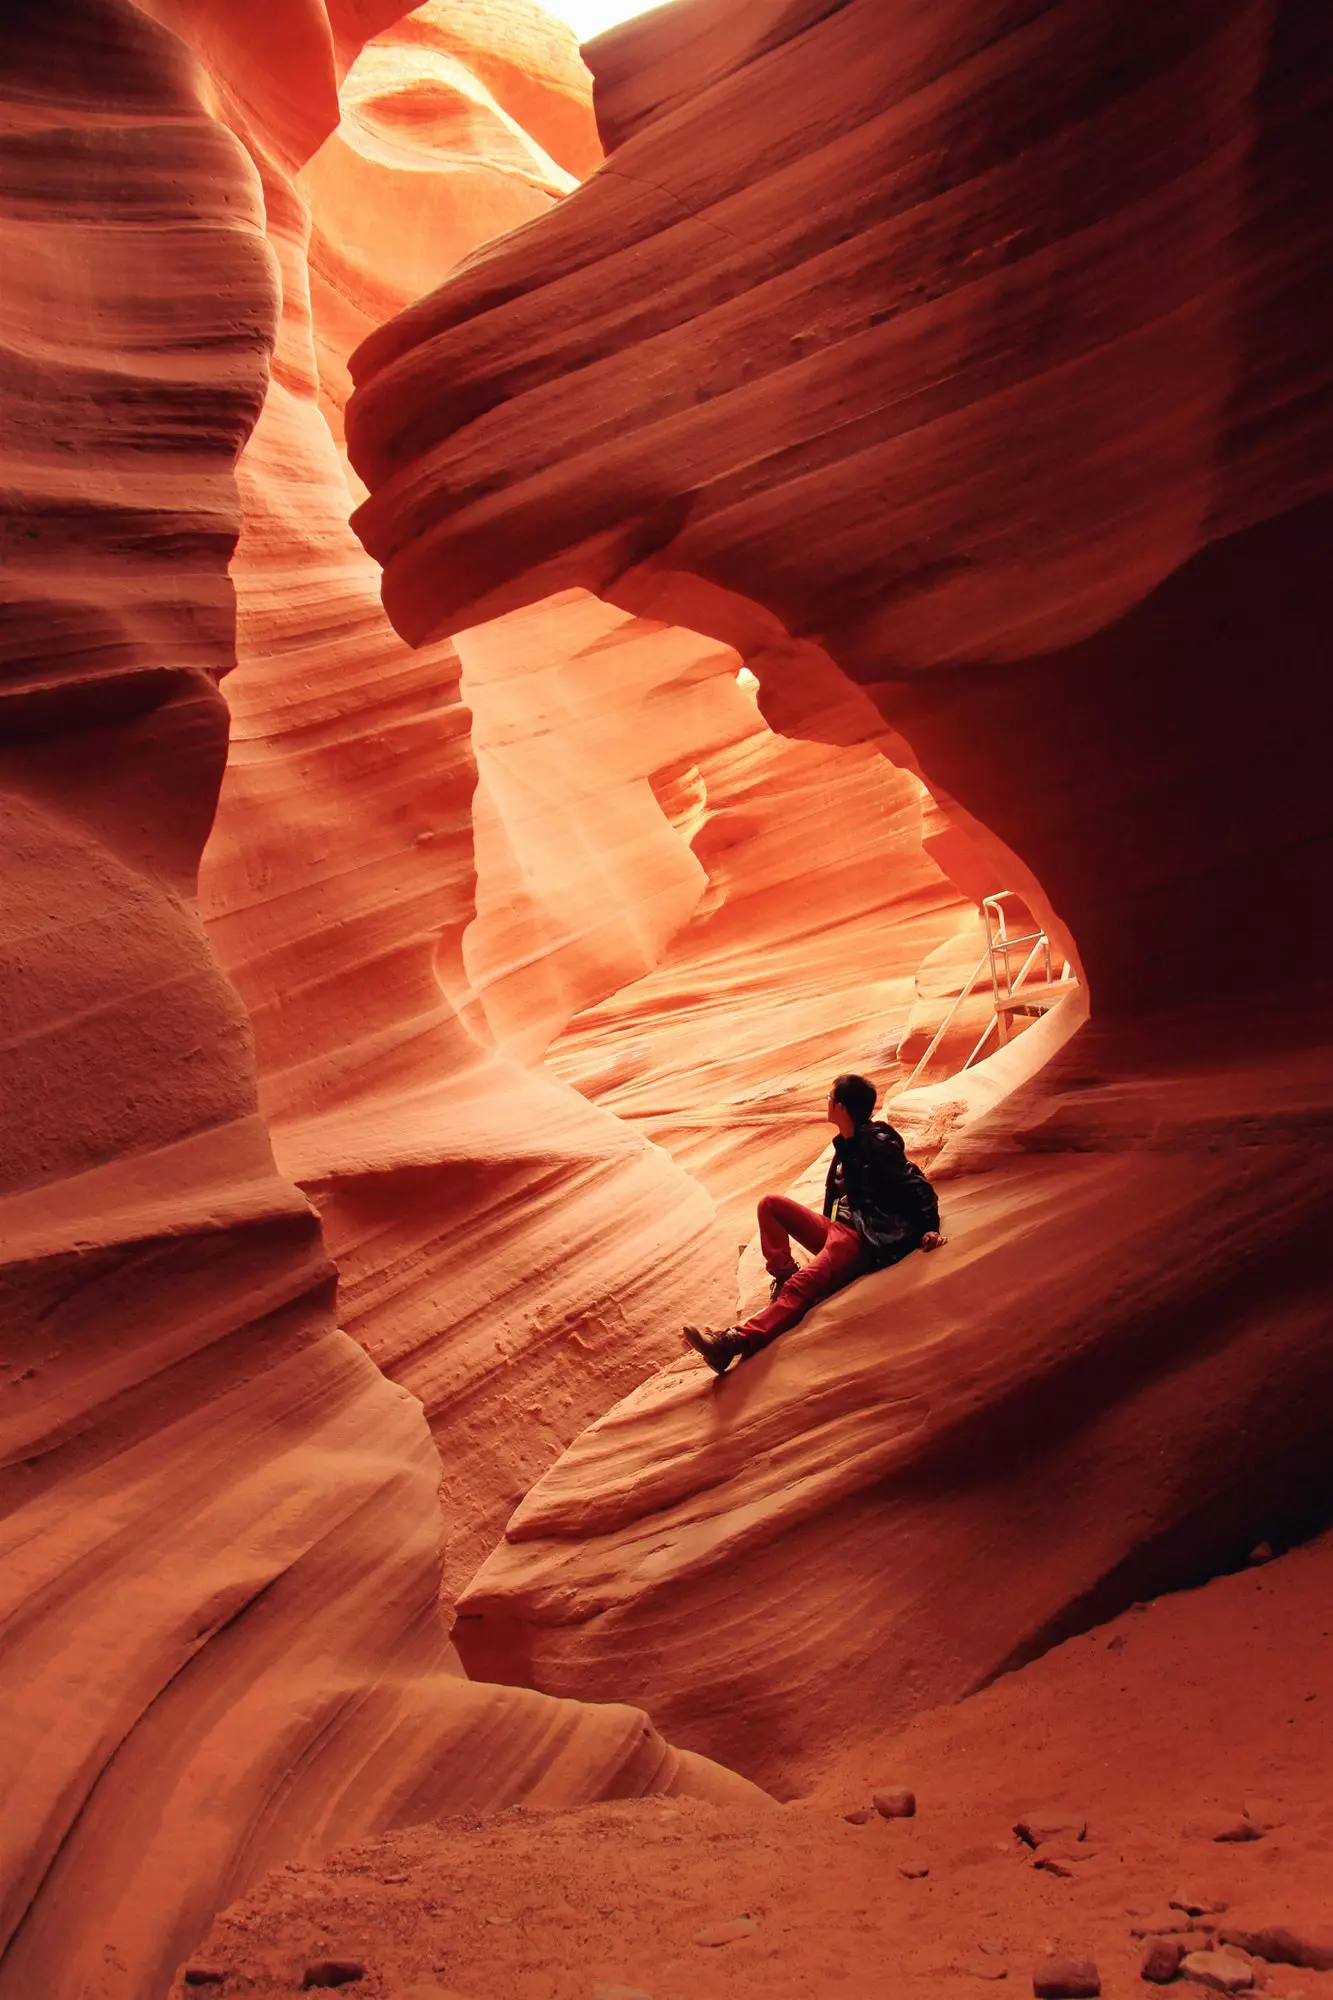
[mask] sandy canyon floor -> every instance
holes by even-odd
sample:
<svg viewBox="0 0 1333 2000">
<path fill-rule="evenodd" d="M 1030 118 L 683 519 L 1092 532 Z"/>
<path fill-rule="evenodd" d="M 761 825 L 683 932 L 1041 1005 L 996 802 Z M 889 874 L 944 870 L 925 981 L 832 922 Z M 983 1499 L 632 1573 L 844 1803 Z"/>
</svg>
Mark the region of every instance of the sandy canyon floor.
<svg viewBox="0 0 1333 2000">
<path fill-rule="evenodd" d="M 1284 1924 L 1333 1938 L 1333 1534 L 1277 1560 L 1141 1606 L 1060 1647 L 957 1707 L 928 1712 L 874 1753 L 844 1757 L 810 1798 L 751 1810 L 659 1797 L 546 1814 L 526 1809 L 454 1818 L 272 1874 L 220 1919 L 188 1963 L 226 1977 L 202 1990 L 273 1997 L 296 1990 L 314 1960 L 355 1959 L 365 1975 L 343 1989 L 363 2000 L 631 2000 L 802 2000 L 912 1993 L 981 1996 L 991 1984 L 1030 1994 L 1033 1963 L 1052 1948 L 1096 1961 L 1105 1995 L 1155 1992 L 1139 1982 L 1143 1946 L 1132 1930 L 1179 1900 L 1228 1906 L 1199 1924 Z M 1038 1808 L 1087 1824 L 1056 1875 L 1013 1833 L 1016 1820 Z M 1333 1997 L 1333 1974 L 1253 1962 L 1267 2000 Z M 917 1791 L 915 1819 L 848 1823 L 876 1789 L 897 1782 Z M 1263 1836 L 1237 1844 L 1213 1836 L 1246 1808 Z M 754 1927 L 726 1944 L 698 1943 L 699 1936 L 744 1915 Z"/>
</svg>

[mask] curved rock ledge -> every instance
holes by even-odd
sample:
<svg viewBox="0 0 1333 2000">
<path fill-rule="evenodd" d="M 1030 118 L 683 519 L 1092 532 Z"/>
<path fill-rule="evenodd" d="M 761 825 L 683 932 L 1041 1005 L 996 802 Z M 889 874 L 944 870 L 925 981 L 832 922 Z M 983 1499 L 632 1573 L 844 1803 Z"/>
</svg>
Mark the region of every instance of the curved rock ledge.
<svg viewBox="0 0 1333 2000">
<path fill-rule="evenodd" d="M 1321 1055 L 1242 1072 L 1216 1053 L 1185 1084 L 1170 1068 L 1134 1075 L 1125 1042 L 1087 1029 L 990 1119 L 943 1188 L 947 1248 L 859 1282 L 759 1356 L 718 1380 L 691 1358 L 652 1380 L 587 1431 L 529 1494 L 460 1603 L 455 1638 L 471 1672 L 591 1698 L 615 1686 L 640 1699 L 678 1740 L 716 1752 L 780 1793 L 805 1788 L 848 1746 L 871 1743 L 921 1708 L 962 1697 L 1008 1666 L 1138 1597 L 1242 1560 L 1259 1539 L 1308 1527 L 1328 1507 L 1326 1303 L 1331 1268 L 1323 1221 L 1330 1193 L 1323 1138 L 1333 1123 L 1333 1089 Z M 1175 1066 L 1219 1027 L 1215 1018 L 1161 1028 Z"/>
<path fill-rule="evenodd" d="M 7 598 L 0 650 L 0 1039 L 0 1290 L 6 1338 L 0 1376 L 0 1609 L 5 1726 L 0 1747 L 0 1992 L 17 2000 L 141 2000 L 158 1993 L 217 1908 L 272 1862 L 468 1800 L 473 1806 L 673 1789 L 732 1794 L 742 1782 L 666 1745 L 641 1714 L 467 1684 L 439 1617 L 439 1460 L 418 1400 L 381 1373 L 335 1320 L 334 1271 L 312 1207 L 276 1165 L 256 1086 L 255 1024 L 211 955 L 193 899 L 227 749 L 227 711 L 215 682 L 233 666 L 236 600 L 227 572 L 242 515 L 233 465 L 263 406 L 270 409 L 279 480 L 306 470 L 290 440 L 290 348 L 270 360 L 302 222 L 288 173 L 337 122 L 337 71 L 391 8 L 241 4 L 147 11 L 122 0 L 70 0 L 57 11 L 17 3 L 0 22 L 0 236 Z M 546 1102 L 574 1105 L 579 1172 L 609 1175 L 649 1151 L 552 1084 Z M 356 547 L 361 587 L 333 608 L 318 557 L 318 487 L 304 551 L 307 594 L 393 645 Z M 273 861 L 257 823 L 247 859 L 258 891 Z M 374 1172 L 382 1162 L 365 1130 L 343 1144 Z"/>
</svg>

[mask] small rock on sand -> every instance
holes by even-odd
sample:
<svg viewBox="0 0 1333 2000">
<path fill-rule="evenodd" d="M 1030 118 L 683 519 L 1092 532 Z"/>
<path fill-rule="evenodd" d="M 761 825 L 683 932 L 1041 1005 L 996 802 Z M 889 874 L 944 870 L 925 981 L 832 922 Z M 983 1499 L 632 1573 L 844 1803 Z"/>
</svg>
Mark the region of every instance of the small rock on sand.
<svg viewBox="0 0 1333 2000">
<path fill-rule="evenodd" d="M 1224 1913 L 1228 1907 L 1227 1900 L 1211 1896 L 1200 1890 L 1189 1888 L 1180 1890 L 1169 1900 L 1170 1907 L 1183 1912 L 1193 1918 Z"/>
<path fill-rule="evenodd" d="M 1140 1978 L 1145 1981 L 1161 1984 L 1170 1983 L 1176 1976 L 1185 1953 L 1184 1948 L 1179 1942 L 1163 1937 L 1154 1937 L 1144 1952 L 1140 1968 Z"/>
<path fill-rule="evenodd" d="M 339 1957 L 315 1961 L 305 1967 L 301 1983 L 303 1989 L 336 1988 L 357 1982 L 366 1976 L 366 1965 L 357 1959 Z"/>
<path fill-rule="evenodd" d="M 912 1789 L 890 1787 L 875 1791 L 872 1800 L 875 1811 L 884 1819 L 913 1818 L 916 1813 L 916 1797 Z"/>
<path fill-rule="evenodd" d="M 929 1868 L 925 1866 L 916 1867 L 902 1866 L 898 1871 L 903 1878 L 909 1880 L 918 1880 L 929 1876 Z"/>
<path fill-rule="evenodd" d="M 867 1824 L 875 1818 L 874 1808 L 857 1808 L 847 1812 L 842 1816 L 847 1823 L 858 1826 Z"/>
<path fill-rule="evenodd" d="M 743 1915 L 707 1927 L 694 1935 L 693 1941 L 697 1946 L 720 1947 L 753 1935 L 758 1929 L 757 1923 L 750 1917 Z"/>
<path fill-rule="evenodd" d="M 1087 1830 L 1086 1820 L 1078 1816 L 1063 1812 L 1054 1811 L 1043 1813 L 1030 1813 L 1016 1823 L 1013 1830 L 1017 1837 L 1031 1847 L 1036 1848 L 1050 1841 L 1081 1841 L 1085 1839 Z"/>
<path fill-rule="evenodd" d="M 1066 1878 L 1072 1876 L 1080 1866 L 1095 1858 L 1097 1850 L 1083 1843 L 1053 1842 L 1042 1845 L 1034 1854 L 1033 1867 Z"/>
<path fill-rule="evenodd" d="M 1208 1813 L 1199 1816 L 1182 1829 L 1186 1838 L 1205 1839 L 1220 1843 L 1245 1843 L 1262 1838 L 1263 1829 L 1244 1816 L 1233 1813 Z"/>
<path fill-rule="evenodd" d="M 1267 1925 L 1258 1927 L 1226 1926 L 1219 1933 L 1219 1941 L 1272 1963 L 1286 1964 L 1317 1971 L 1333 1971 L 1333 1930 L 1315 1930 L 1282 1925 Z"/>
<path fill-rule="evenodd" d="M 1096 2000 L 1101 1991 L 1100 1974 L 1092 1961 L 1053 1957 L 1040 1962 L 1033 1970 L 1033 1990 L 1037 2000 Z"/>
<path fill-rule="evenodd" d="M 1246 1991 L 1254 1985 L 1254 1971 L 1247 1959 L 1226 1948 L 1188 1953 L 1181 1960 L 1180 1971 L 1187 1978 L 1220 1992 L 1230 1994 Z"/>
</svg>

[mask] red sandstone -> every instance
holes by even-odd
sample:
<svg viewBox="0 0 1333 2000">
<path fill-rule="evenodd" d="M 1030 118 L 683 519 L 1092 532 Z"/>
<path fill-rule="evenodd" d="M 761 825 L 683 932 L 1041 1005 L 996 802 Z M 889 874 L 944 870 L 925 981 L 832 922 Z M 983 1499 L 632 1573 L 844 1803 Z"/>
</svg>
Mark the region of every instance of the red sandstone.
<svg viewBox="0 0 1333 2000">
<path fill-rule="evenodd" d="M 1322 1746 L 1321 1546 L 1152 1608 L 1146 1647 L 1125 1605 L 1293 1540 L 1329 1517 L 1329 814 L 1321 709 L 1331 494 L 1328 145 L 1333 24 L 1314 0 L 1058 1 L 676 0 L 590 49 L 605 168 L 574 40 L 525 0 L 309 0 L 63 0 L 0 23 L 0 240 L 8 583 L 0 685 L 0 928 L 8 947 L 0 1124 L 5 1466 L 0 2000 L 155 2000 L 190 1947 L 270 1991 L 332 1955 L 368 1964 L 364 1991 L 504 1977 L 532 2000 L 644 1980 L 658 1993 L 880 1991 L 889 1936 L 903 1977 L 958 1993 L 1055 1952 L 1138 1978 L 1126 1899 L 1232 1907 L 1240 1941 L 1291 1940 L 1319 1982 Z M 1086 982 L 1019 1042 L 954 1076 L 986 1008 L 969 1002 L 936 1067 L 890 1109 L 943 1189 L 949 1251 L 861 1283 L 722 1383 L 675 1354 L 680 1319 L 730 1315 L 754 1195 L 819 1174 L 821 1086 L 836 1067 L 902 1078 L 969 969 L 978 896 L 1016 888 Z M 428 1965 L 405 1941 L 424 1870 L 530 1921 L 543 1884 L 535 1961 L 454 1920 Z M 1087 1814 L 1088 1842 L 1003 1859 L 997 1841 L 1032 1807 Z M 877 1790 L 911 1784 L 915 1819 L 848 1825 Z M 280 1881 L 208 1936 L 216 1911 L 274 1865 Z M 615 1901 L 614 1929 L 573 1916 L 595 1892 Z M 1220 1814 L 1262 1838 L 1197 1844 Z M 342 1895 L 370 1867 L 387 1893 Z"/>
</svg>

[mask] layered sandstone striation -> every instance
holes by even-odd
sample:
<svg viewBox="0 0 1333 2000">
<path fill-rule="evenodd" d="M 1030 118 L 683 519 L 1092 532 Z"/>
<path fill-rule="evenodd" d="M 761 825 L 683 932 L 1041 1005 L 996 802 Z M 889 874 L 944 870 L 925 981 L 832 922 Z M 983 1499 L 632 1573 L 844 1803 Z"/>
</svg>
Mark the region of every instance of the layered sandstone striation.
<svg viewBox="0 0 1333 2000">
<path fill-rule="evenodd" d="M 576 1015 L 548 1051 L 548 1065 L 663 1147 L 710 1191 L 741 1242 L 753 1228 L 756 1196 L 788 1185 L 828 1141 L 824 1109 L 830 1079 L 842 1070 L 869 1071 L 885 1083 L 899 1074 L 896 1051 L 915 1013 L 920 965 L 971 931 L 974 912 L 923 849 L 923 788 L 870 745 L 828 746 L 778 737 L 761 721 L 751 686 L 737 693 L 749 725 L 740 738 L 667 773 L 657 787 L 707 874 L 706 895 L 651 972 Z"/>
<path fill-rule="evenodd" d="M 266 1864 L 441 1808 L 735 1784 L 666 1745 L 640 1713 L 467 1686 L 439 1621 L 439 1460 L 421 1407 L 340 1326 L 327 1241 L 289 1161 L 378 1173 L 387 1076 L 411 1096 L 413 1037 L 460 1051 L 428 969 L 435 942 L 463 921 L 468 786 L 449 648 L 412 660 L 384 624 L 366 562 L 348 536 L 335 447 L 311 455 L 303 210 L 290 176 L 337 123 L 337 75 L 393 8 L 68 0 L 54 33 L 45 8 L 10 6 L 0 29 L 0 155 L 6 578 L 0 708 L 5 1065 L 0 1083 L 0 1289 L 4 1302 L 4 1747 L 0 1993 L 138 1999 L 157 1992 L 216 1907 Z M 196 875 L 227 757 L 227 711 L 216 684 L 235 662 L 237 592 L 227 573 L 243 515 L 241 648 L 253 639 L 255 595 L 268 590 L 268 648 L 323 653 L 278 696 L 289 761 L 248 752 L 243 711 L 237 785 L 254 800 L 238 872 L 253 902 L 285 889 L 288 914 L 249 946 L 274 981 L 252 1015 L 217 967 L 195 905 Z M 496 1069 L 489 1087 L 514 1093 L 504 1174 L 518 1187 L 567 1147 L 584 1184 L 611 1179 L 629 1210 L 635 1174 L 683 1177 L 568 1091 Z M 338 906 L 337 805 L 309 782 L 325 765 L 362 778 L 361 876 Z M 436 781 L 403 810 L 366 772 L 413 747 Z M 356 1046 L 326 1020 L 329 986 L 350 965 Z M 256 1077 L 278 1073 L 286 1119 L 277 1166 Z M 438 1215 L 439 1158 L 409 1128 L 389 1155 L 396 1170 L 418 1145 Z M 301 1137 L 318 1102 L 336 1109 L 337 1140 Z M 265 424 L 239 491 L 234 464 L 263 407 Z M 377 702 L 352 732 L 347 704 L 372 681 Z M 284 1032 L 276 984 L 305 1010 Z M 393 873 L 405 844 L 418 872 Z"/>
<path fill-rule="evenodd" d="M 353 503 L 322 393 L 343 322 L 326 317 L 330 241 L 343 245 L 348 295 L 364 311 L 375 304 L 348 276 L 373 269 L 401 304 L 429 253 L 446 269 L 464 242 L 529 216 L 535 191 L 495 135 L 519 144 L 492 104 L 480 132 L 450 125 L 470 98 L 460 57 L 441 57 L 435 15 L 414 38 L 384 33 L 350 71 L 342 123 L 295 184 L 269 166 L 266 210 L 283 280 L 273 385 L 238 471 L 244 515 L 232 572 L 238 599 L 237 671 L 228 679 L 232 748 L 200 887 L 209 940 L 254 1021 L 261 1105 L 281 1168 L 315 1201 L 339 1276 L 339 1320 L 384 1372 L 420 1399 L 440 1446 L 446 1597 L 474 1571 L 526 1489 L 584 1426 L 674 1352 L 682 1318 L 730 1310 L 735 1256 L 705 1190 L 644 1139 L 531 1062 L 569 1014 L 643 971 L 701 898 L 706 875 L 652 794 L 651 772 L 691 742 L 724 741 L 752 717 L 735 695 L 735 659 L 716 644 L 605 610 L 586 594 L 411 652 L 379 606 L 379 575 L 346 524 Z M 416 112 L 388 149 L 383 106 L 406 97 Z M 551 697 L 513 718 L 504 704 L 545 684 Z M 549 207 L 562 177 L 547 160 L 539 205 Z M 448 210 L 453 230 L 427 226 L 432 202 Z M 524 808 L 535 784 L 548 806 L 543 817 Z M 307 283 L 307 237 L 324 279 Z M 402 178 L 422 184 L 419 202 L 404 204 Z"/>
<path fill-rule="evenodd" d="M 801 1783 L 841 1738 L 966 1691 L 1083 1618 L 1241 1553 L 1279 1516 L 1295 1528 L 1328 1507 L 1326 1149 L 1333 1085 L 1320 1023 L 1333 957 L 1316 912 L 1332 843 L 1317 712 L 1331 507 L 1327 113 L 1333 86 L 1333 23 L 1309 0 L 1218 6 L 936 6 L 852 4 L 736 9 L 700 0 L 632 22 L 590 51 L 608 165 L 564 203 L 370 338 L 354 358 L 348 446 L 372 494 L 356 516 L 397 627 L 414 642 L 572 586 L 726 640 L 759 676 L 764 714 L 791 737 L 891 745 L 926 777 L 965 861 L 1026 897 L 1088 974 L 1097 1017 L 1071 1040 L 1058 1013 L 971 1079 L 894 1105 L 945 1181 L 949 1251 L 864 1282 L 721 1385 L 686 1365 L 609 1412 L 533 1490 L 462 1602 L 458 1640 L 473 1668 L 567 1693 L 629 1688 L 695 1744 L 718 1744 L 775 1783 Z"/>
<path fill-rule="evenodd" d="M 552 1814 L 507 1814 L 485 1825 L 466 1817 L 347 1850 L 297 1882 L 277 1871 L 218 1922 L 205 1954 L 263 2000 L 290 1997 L 290 1974 L 331 1934 L 358 1941 L 371 1976 L 389 1992 L 431 1996 L 433 1979 L 461 1995 L 542 1989 L 555 2000 L 585 2000 L 593 1981 L 632 1992 L 688 1992 L 699 2000 L 805 2000 L 812 1994 L 882 1994 L 891 1965 L 894 1991 L 962 1999 L 992 1983 L 1014 1991 L 1057 1940 L 1097 1963 L 1106 1992 L 1146 1992 L 1139 1974 L 1148 1941 L 1165 1930 L 1191 1934 L 1195 1951 L 1218 1933 L 1253 1953 L 1254 1990 L 1318 1992 L 1329 1941 L 1327 1878 L 1333 1748 L 1321 1713 L 1333 1696 L 1333 1636 L 1327 1619 L 1333 1544 L 1326 1535 L 1312 1547 L 1136 1608 L 1066 1643 L 960 1706 L 938 1707 L 843 1763 L 815 1793 L 782 1809 L 639 1800 Z M 745 1909 L 754 1927 L 750 1937 L 711 1951 L 692 1940 Z M 880 1819 L 870 1799 L 895 1785 L 914 1788 L 915 1819 Z M 1014 1830 L 1038 1819 L 1070 1828 L 1035 1852 Z M 1225 1823 L 1256 1838 L 1213 1841 Z M 1192 1917 L 1168 1901 L 1213 1905 Z M 446 1907 L 431 1891 L 450 1881 Z"/>
<path fill-rule="evenodd" d="M 840 1991 L 857 1997 L 892 1992 L 964 2000 L 993 1984 L 1015 1991 L 1057 1941 L 1096 1962 L 1106 1992 L 1147 1992 L 1138 1975 L 1150 1937 L 1172 1929 L 1201 1950 L 1218 1932 L 1252 1952 L 1255 1991 L 1319 1990 L 1328 1945 L 1327 1870 L 1333 1749 L 1322 1713 L 1333 1696 L 1333 1637 L 1325 1610 L 1333 1580 L 1333 1540 L 1134 1608 L 1064 1644 L 964 1704 L 936 1708 L 839 1765 L 811 1796 L 781 1808 L 647 1800 L 422 1827 L 341 1853 L 298 1880 L 278 1870 L 218 1922 L 205 1953 L 263 2000 L 287 2000 L 298 1968 L 333 1934 L 356 1944 L 384 1991 L 434 1997 L 433 1981 L 470 1996 L 543 1987 L 553 2000 L 585 2000 L 591 1989 L 689 1993 L 693 2000 L 799 2000 Z M 916 1816 L 887 1822 L 869 1809 L 872 1796 L 896 1785 L 915 1791 Z M 694 1937 L 745 1910 L 754 1931 L 722 1949 L 698 1948 Z M 1035 1852 L 1014 1829 L 1041 1819 L 1069 1827 Z M 1256 1837 L 1218 1842 L 1210 1834 L 1227 1823 Z M 1167 1900 L 1212 1904 L 1193 1917 Z"/>
<path fill-rule="evenodd" d="M 860 688 L 863 734 L 890 720 L 932 784 L 1025 864 L 1027 881 L 1075 935 L 1103 1008 L 1154 1005 L 1215 953 L 1234 985 L 1263 983 L 1262 957 L 1230 950 L 1234 911 L 1265 897 L 1275 924 L 1302 927 L 1328 866 L 1316 744 L 1298 718 L 1313 702 L 1329 435 L 1326 315 L 1328 20 L 1313 0 L 1232 0 L 1220 7 L 957 6 L 877 5 L 729 8 L 699 0 L 627 23 L 592 51 L 611 163 L 542 223 L 473 260 L 465 274 L 370 338 L 355 361 L 352 455 L 374 491 L 358 527 L 386 567 L 385 604 L 414 641 L 563 584 L 580 583 L 739 643 L 761 676 L 765 713 L 791 734 L 850 728 Z M 1281 657 L 1284 701 L 1255 698 L 1256 663 Z"/>
</svg>

